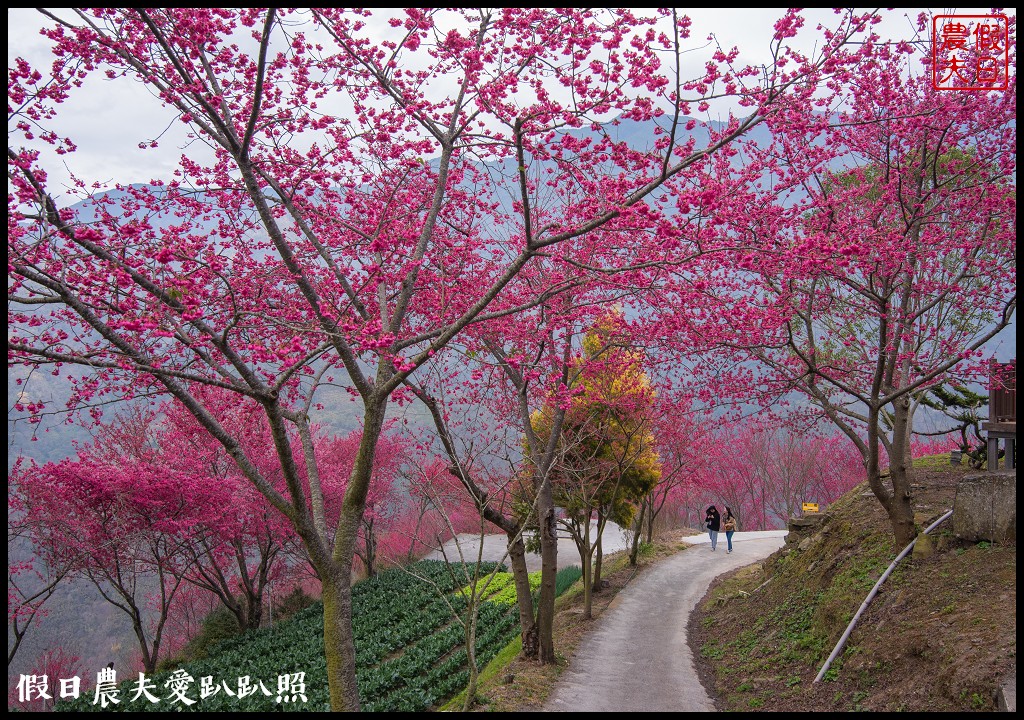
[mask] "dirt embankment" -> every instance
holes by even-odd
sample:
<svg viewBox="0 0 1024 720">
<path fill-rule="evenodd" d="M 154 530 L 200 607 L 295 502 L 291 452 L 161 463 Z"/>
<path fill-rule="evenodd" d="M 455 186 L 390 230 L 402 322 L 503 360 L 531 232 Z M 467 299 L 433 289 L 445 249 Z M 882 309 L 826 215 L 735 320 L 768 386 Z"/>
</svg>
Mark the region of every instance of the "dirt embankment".
<svg viewBox="0 0 1024 720">
<path fill-rule="evenodd" d="M 806 711 L 979 711 L 995 709 L 996 690 L 1016 665 L 1016 546 L 961 542 L 943 525 L 932 532 L 933 550 L 927 557 L 909 556 L 886 581 L 822 682 L 812 681 L 871 587 L 897 553 L 885 513 L 864 484 L 830 507 L 821 530 L 799 549 L 791 547 L 779 551 L 764 563 L 718 579 L 691 618 L 689 638 L 702 678 L 723 710 Z M 934 466 L 915 470 L 914 489 L 918 521 L 923 528 L 952 506 L 956 482 L 968 469 Z"/>
</svg>

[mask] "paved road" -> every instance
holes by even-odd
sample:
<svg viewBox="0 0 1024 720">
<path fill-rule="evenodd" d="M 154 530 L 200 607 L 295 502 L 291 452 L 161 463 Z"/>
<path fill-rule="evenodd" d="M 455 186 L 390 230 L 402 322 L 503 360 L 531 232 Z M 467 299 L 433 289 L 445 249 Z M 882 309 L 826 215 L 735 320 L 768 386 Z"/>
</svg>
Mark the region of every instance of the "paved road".
<svg viewBox="0 0 1024 720">
<path fill-rule="evenodd" d="M 461 535 L 456 538 L 445 543 L 445 552 L 449 561 L 457 561 L 459 557 L 459 547 L 466 562 L 473 563 L 477 559 L 480 540 L 480 536 L 468 535 Z M 566 536 L 564 530 L 560 530 L 557 554 L 557 565 L 559 569 L 572 565 L 580 566 L 580 556 L 574 542 Z M 626 548 L 624 531 L 617 525 L 608 521 L 603 535 L 602 544 L 603 552 L 607 555 Z M 502 535 L 485 535 L 484 540 L 484 550 L 482 559 L 486 561 L 502 561 L 506 548 L 506 537 Z M 527 571 L 534 572 L 541 570 L 541 558 L 539 554 L 526 553 Z M 442 552 L 435 550 L 425 556 L 425 559 L 442 559 Z M 596 534 L 596 521 L 592 525 L 591 535 L 592 541 Z"/>
<path fill-rule="evenodd" d="M 698 679 L 687 641 L 686 627 L 690 613 L 717 575 L 765 558 L 784 544 L 785 531 L 737 532 L 733 537 L 734 552 L 726 554 L 724 533 L 716 552 L 711 551 L 707 535 L 682 538 L 694 546 L 645 570 L 624 589 L 596 622 L 595 627 L 581 643 L 544 707 L 544 711 L 654 712 L 714 711 L 713 703 Z"/>
</svg>

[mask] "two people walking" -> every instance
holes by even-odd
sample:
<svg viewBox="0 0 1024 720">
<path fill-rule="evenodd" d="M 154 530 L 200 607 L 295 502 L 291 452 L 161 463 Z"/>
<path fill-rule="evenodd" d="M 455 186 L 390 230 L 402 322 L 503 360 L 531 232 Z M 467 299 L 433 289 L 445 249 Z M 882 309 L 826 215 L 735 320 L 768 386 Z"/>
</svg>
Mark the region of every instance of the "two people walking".
<svg viewBox="0 0 1024 720">
<path fill-rule="evenodd" d="M 712 551 L 716 550 L 719 532 L 723 530 L 726 534 L 727 544 L 727 552 L 732 553 L 732 537 L 737 528 L 737 522 L 735 517 L 730 508 L 726 506 L 724 516 L 720 514 L 717 508 L 713 504 L 707 508 L 707 513 L 705 519 L 705 524 L 708 529 L 710 538 Z"/>
</svg>

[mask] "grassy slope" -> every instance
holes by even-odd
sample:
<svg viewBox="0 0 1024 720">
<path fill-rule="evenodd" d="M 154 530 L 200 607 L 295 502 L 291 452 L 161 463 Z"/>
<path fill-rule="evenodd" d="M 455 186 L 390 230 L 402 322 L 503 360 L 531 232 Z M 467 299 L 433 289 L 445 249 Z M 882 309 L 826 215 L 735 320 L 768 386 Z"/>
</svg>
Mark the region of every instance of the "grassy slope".
<svg viewBox="0 0 1024 720">
<path fill-rule="evenodd" d="M 910 556 L 899 565 L 866 611 L 841 654 L 820 684 L 812 681 L 872 586 L 901 548 L 894 548 L 884 511 L 863 484 L 829 507 L 823 529 L 801 548 L 787 546 L 760 564 L 742 570 L 714 585 L 691 621 L 691 640 L 706 686 L 715 688 L 722 709 L 780 711 L 847 711 L 851 710 L 970 711 L 994 709 L 995 691 L 1015 662 L 1016 618 L 1016 547 L 964 543 L 954 538 L 946 525 L 933 530 L 934 552 L 926 557 Z M 933 462 L 915 466 L 918 521 L 924 527 L 952 505 L 956 482 L 967 470 Z"/>
</svg>

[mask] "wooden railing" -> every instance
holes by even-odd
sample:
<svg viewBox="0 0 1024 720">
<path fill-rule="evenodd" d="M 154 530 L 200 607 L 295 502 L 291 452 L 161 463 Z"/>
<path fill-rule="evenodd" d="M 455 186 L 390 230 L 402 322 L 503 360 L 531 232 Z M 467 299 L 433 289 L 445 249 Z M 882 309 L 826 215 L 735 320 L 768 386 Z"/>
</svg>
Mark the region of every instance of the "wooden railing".
<svg viewBox="0 0 1024 720">
<path fill-rule="evenodd" d="M 1015 423 L 1016 418 L 1015 359 L 1007 363 L 990 362 L 989 403 L 989 420 L 993 423 Z"/>
</svg>

